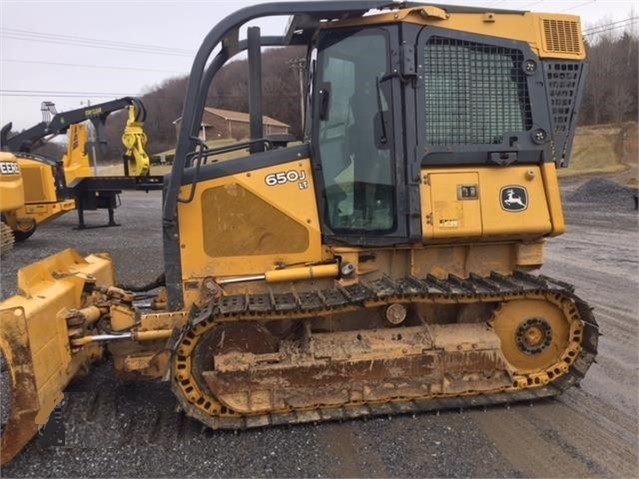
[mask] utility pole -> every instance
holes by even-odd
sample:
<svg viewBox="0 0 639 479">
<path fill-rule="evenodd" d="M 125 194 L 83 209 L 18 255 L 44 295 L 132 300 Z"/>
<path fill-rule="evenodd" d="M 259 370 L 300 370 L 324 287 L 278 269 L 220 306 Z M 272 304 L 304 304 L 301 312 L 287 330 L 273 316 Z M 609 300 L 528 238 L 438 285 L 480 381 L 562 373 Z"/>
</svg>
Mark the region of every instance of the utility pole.
<svg viewBox="0 0 639 479">
<path fill-rule="evenodd" d="M 304 77 L 306 62 L 305 58 L 297 58 L 289 61 L 289 67 L 296 71 L 297 71 L 299 81 L 300 99 L 300 106 L 301 124 L 303 129 L 305 118 Z"/>
</svg>

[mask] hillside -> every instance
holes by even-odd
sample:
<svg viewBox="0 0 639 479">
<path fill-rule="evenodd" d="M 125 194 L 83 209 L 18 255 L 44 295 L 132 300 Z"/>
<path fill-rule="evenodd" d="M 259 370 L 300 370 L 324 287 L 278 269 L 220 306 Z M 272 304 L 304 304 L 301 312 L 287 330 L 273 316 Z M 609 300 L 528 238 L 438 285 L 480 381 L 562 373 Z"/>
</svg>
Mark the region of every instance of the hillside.
<svg viewBox="0 0 639 479">
<path fill-rule="evenodd" d="M 639 69 L 639 40 L 635 33 L 627 32 L 617 35 L 613 31 L 588 39 L 588 54 L 589 72 L 580 110 L 579 120 L 581 125 L 617 124 L 636 120 L 639 116 L 639 91 L 637 87 L 637 76 Z M 304 63 L 305 51 L 300 46 L 265 50 L 262 59 L 263 114 L 291 125 L 291 133 L 299 140 L 302 135 L 302 127 L 300 119 L 300 80 L 298 66 Z M 181 115 L 187 83 L 187 77 L 177 77 L 165 80 L 148 91 L 141 97 L 147 109 L 147 121 L 145 126 L 149 139 L 148 149 L 151 155 L 175 147 L 176 133 L 174 122 Z M 207 97 L 206 106 L 244 112 L 248 112 L 248 68 L 246 60 L 237 60 L 228 64 L 219 72 Z M 611 159 L 619 156 L 618 135 L 616 131 L 594 126 L 592 130 L 580 129 L 578 141 L 581 145 L 572 169 L 561 174 L 570 175 L 579 170 L 590 171 L 602 171 L 597 159 L 601 156 Z M 120 136 L 127 114 L 114 114 L 107 125 L 111 158 L 119 157 Z M 622 167 L 607 165 L 605 172 L 618 172 Z"/>
<path fill-rule="evenodd" d="M 564 178 L 571 178 L 604 174 L 613 178 L 620 183 L 627 185 L 637 186 L 638 182 L 639 135 L 637 122 L 627 122 L 619 124 L 609 124 L 578 127 L 575 138 L 571 160 L 568 168 L 559 171 L 559 177 Z"/>
</svg>

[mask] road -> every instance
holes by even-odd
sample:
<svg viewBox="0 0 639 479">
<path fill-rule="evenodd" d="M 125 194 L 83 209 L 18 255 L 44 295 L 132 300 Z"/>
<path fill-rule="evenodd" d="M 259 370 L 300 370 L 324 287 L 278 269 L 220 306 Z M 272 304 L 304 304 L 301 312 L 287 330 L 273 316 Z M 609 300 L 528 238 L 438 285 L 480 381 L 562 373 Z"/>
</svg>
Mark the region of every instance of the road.
<svg viewBox="0 0 639 479">
<path fill-rule="evenodd" d="M 45 447 L 36 439 L 0 473 L 4 477 L 115 477 L 192 477 L 196 476 L 257 477 L 639 477 L 638 377 L 639 259 L 637 214 L 630 208 L 611 208 L 595 204 L 567 204 L 568 233 L 550 240 L 544 274 L 571 282 L 594 309 L 602 331 L 599 356 L 580 388 L 573 388 L 557 399 L 481 410 L 468 410 L 272 428 L 235 432 L 216 432 L 202 429 L 199 424 L 175 412 L 175 402 L 166 383 L 125 383 L 115 379 L 108 362 L 97 367 L 90 375 L 75 382 L 66 393 L 62 417 L 66 431 L 66 447 Z M 70 245 L 85 253 L 106 250 L 114 255 L 120 282 L 146 283 L 161 273 L 160 195 L 135 192 L 123 195 L 124 206 L 116 211 L 122 227 L 73 231 L 75 219 L 72 213 L 39 230 L 29 241 L 18 245 L 8 258 L 2 261 L 2 298 L 14 293 L 16 268 Z M 88 224 L 106 223 L 105 213 L 87 213 Z"/>
</svg>

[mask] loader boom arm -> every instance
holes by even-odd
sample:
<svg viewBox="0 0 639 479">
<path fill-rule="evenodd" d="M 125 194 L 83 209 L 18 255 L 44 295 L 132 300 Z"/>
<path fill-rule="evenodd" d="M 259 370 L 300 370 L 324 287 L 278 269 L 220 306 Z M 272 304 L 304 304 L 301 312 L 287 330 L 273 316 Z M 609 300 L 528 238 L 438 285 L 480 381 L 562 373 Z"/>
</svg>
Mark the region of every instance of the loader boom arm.
<svg viewBox="0 0 639 479">
<path fill-rule="evenodd" d="M 11 124 L 5 125 L 0 136 L 0 147 L 2 151 L 19 152 L 30 152 L 34 146 L 47 137 L 66 133 L 70 126 L 88 120 L 94 125 L 100 143 L 105 141 L 104 129 L 107 118 L 111 113 L 133 106 L 135 110 L 135 122 L 144 122 L 146 115 L 145 107 L 139 99 L 131 97 L 124 97 L 118 99 L 84 108 L 72 110 L 55 114 L 50 121 L 43 121 L 20 133 L 9 138 L 8 134 L 11 128 Z"/>
</svg>

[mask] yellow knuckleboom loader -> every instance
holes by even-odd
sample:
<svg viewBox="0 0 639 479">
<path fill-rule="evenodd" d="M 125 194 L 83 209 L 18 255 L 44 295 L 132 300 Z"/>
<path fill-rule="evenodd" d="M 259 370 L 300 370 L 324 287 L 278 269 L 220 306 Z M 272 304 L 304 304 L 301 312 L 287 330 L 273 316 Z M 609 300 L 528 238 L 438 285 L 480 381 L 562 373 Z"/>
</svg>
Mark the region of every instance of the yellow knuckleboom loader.
<svg viewBox="0 0 639 479">
<path fill-rule="evenodd" d="M 116 100 L 94 105 L 90 107 L 58 113 L 51 102 L 42 102 L 43 121 L 24 131 L 9 137 L 10 123 L 3 128 L 0 142 L 3 151 L 13 153 L 13 161 L 17 163 L 24 182 L 23 206 L 5 214 L 5 221 L 13 232 L 16 241 L 24 241 L 35 232 L 37 225 L 51 221 L 68 212 L 78 210 L 80 227 L 84 227 L 83 213 L 85 209 L 109 209 L 110 225 L 114 225 L 113 210 L 117 204 L 117 196 L 121 191 L 138 185 L 134 178 L 149 178 L 150 160 L 145 151 L 147 140 L 143 127 L 145 112 L 143 104 L 136 98 L 125 97 Z M 125 177 L 103 177 L 96 179 L 88 149 L 90 143 L 86 121 L 93 122 L 100 143 L 105 143 L 103 129 L 110 114 L 121 109 L 128 109 L 128 118 L 123 134 Z M 67 133 L 69 141 L 67 152 L 62 161 L 30 152 L 39 144 L 55 136 Z M 156 177 L 154 188 L 160 183 Z"/>
<path fill-rule="evenodd" d="M 115 267 L 106 253 L 82 257 L 70 249 L 19 271 L 20 294 L 1 303 L 0 340 L 12 382 L 13 405 L 2 441 L 2 461 L 10 460 L 45 421 L 76 372 L 104 354 L 111 355 L 115 369 L 127 378 L 166 380 L 184 413 L 212 428 L 240 428 L 533 400 L 556 395 L 580 381 L 597 355 L 598 327 L 589 307 L 563 281 L 531 273 L 543 264 L 545 239 L 564 233 L 565 226 L 556 171 L 568 163 L 586 71 L 585 50 L 578 16 L 370 0 L 260 4 L 240 10 L 214 26 L 198 52 L 191 71 L 174 163 L 163 193 L 164 278 L 150 307 L 137 301 L 137 292 L 115 288 Z M 278 148 L 262 134 L 260 48 L 304 44 L 307 70 L 305 137 L 302 144 Z M 251 148 L 245 157 L 219 162 L 220 149 L 206 148 L 197 138 L 211 82 L 227 60 L 248 49 L 250 86 L 251 141 L 233 148 Z M 285 35 L 263 37 L 255 26 L 240 40 L 239 31 L 248 21 L 276 15 L 291 15 Z"/>
</svg>

